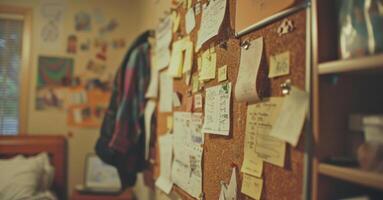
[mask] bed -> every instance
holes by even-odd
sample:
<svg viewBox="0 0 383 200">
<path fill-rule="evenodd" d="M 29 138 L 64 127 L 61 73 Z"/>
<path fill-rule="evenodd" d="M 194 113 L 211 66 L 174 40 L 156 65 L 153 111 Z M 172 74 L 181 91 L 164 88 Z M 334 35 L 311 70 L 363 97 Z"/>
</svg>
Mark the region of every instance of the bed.
<svg viewBox="0 0 383 200">
<path fill-rule="evenodd" d="M 51 164 L 54 168 L 53 179 L 51 189 L 58 199 L 63 200 L 67 199 L 67 142 L 65 136 L 0 136 L 0 159 L 8 159 L 17 155 L 23 155 L 26 157 L 36 156 L 38 154 L 42 152 L 46 152 L 49 158 Z"/>
</svg>

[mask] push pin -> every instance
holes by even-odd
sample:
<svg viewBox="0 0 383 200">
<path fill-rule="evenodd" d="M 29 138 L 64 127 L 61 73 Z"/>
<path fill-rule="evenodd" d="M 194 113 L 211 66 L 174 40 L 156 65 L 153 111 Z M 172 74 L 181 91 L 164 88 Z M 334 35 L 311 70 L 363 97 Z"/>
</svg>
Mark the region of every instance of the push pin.
<svg viewBox="0 0 383 200">
<path fill-rule="evenodd" d="M 290 93 L 291 87 L 291 80 L 289 79 L 288 78 L 285 82 L 280 84 L 280 86 L 282 90 L 282 94 L 284 95 L 288 95 Z"/>
<path fill-rule="evenodd" d="M 248 50 L 250 46 L 250 42 L 247 40 L 243 42 L 242 41 L 241 47 L 245 48 L 244 49 Z"/>
<path fill-rule="evenodd" d="M 292 21 L 288 19 L 284 19 L 281 24 L 278 28 L 277 31 L 279 36 L 286 34 L 294 30 L 293 22 Z"/>
</svg>

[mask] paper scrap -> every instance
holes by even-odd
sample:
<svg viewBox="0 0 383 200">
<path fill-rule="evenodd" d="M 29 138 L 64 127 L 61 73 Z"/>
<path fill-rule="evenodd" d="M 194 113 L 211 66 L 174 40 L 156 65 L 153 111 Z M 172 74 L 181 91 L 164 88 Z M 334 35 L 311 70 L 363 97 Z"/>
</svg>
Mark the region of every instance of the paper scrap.
<svg viewBox="0 0 383 200">
<path fill-rule="evenodd" d="M 218 82 L 226 81 L 227 79 L 227 65 L 223 65 L 225 66 L 220 67 L 218 71 Z"/>
<path fill-rule="evenodd" d="M 195 25 L 195 20 L 194 9 L 192 8 L 188 10 L 185 16 L 185 24 L 186 28 L 185 26 L 186 32 L 187 34 L 191 34 L 189 33 L 194 29 Z"/>
<path fill-rule="evenodd" d="M 247 102 L 254 103 L 260 100 L 257 90 L 256 81 L 257 81 L 258 71 L 260 67 L 263 49 L 263 38 L 261 37 L 250 42 L 248 49 L 244 48 L 241 48 L 241 52 L 240 65 L 235 88 L 235 97 L 237 101 L 242 102 Z"/>
<path fill-rule="evenodd" d="M 201 12 L 201 3 L 199 2 L 197 2 L 194 7 L 195 11 L 195 15 L 199 15 Z"/>
<path fill-rule="evenodd" d="M 248 105 L 247 112 L 245 136 L 245 151 L 246 151 L 245 155 L 250 161 L 254 156 L 254 152 L 256 153 L 256 157 L 261 159 L 269 163 L 282 167 L 284 166 L 286 145 L 284 141 L 281 140 L 270 135 L 270 132 L 275 123 L 276 119 L 280 112 L 283 102 L 283 97 L 271 97 L 261 102 L 252 105 Z M 251 174 L 256 176 L 256 174 Z"/>
<path fill-rule="evenodd" d="M 194 75 L 193 77 L 192 75 L 192 92 L 195 93 L 199 91 L 200 85 L 199 77 L 198 75 Z"/>
<path fill-rule="evenodd" d="M 259 200 L 261 197 L 263 185 L 263 180 L 259 178 L 257 178 L 247 174 L 243 174 L 243 178 L 241 190 L 242 193 L 256 200 Z"/>
<path fill-rule="evenodd" d="M 192 142 L 196 144 L 204 144 L 204 135 L 201 130 L 202 128 L 203 121 L 203 117 L 202 113 L 192 113 L 191 118 L 190 128 L 191 130 Z"/>
<path fill-rule="evenodd" d="M 286 96 L 280 112 L 280 114 L 276 120 L 272 129 L 270 135 L 285 141 L 289 143 L 294 146 L 296 146 L 299 140 L 300 134 L 301 136 L 302 129 L 305 119 L 309 101 L 309 96 L 306 92 L 299 89 L 293 86 L 292 86 L 289 94 Z"/>
<path fill-rule="evenodd" d="M 219 30 L 224 18 L 226 10 L 226 0 L 217 0 L 213 1 L 210 1 L 208 5 L 209 6 L 204 7 L 202 13 L 200 29 L 199 28 L 196 46 L 196 50 L 199 50 L 203 43 L 204 43 L 208 40 L 214 36 L 218 34 Z"/>
<path fill-rule="evenodd" d="M 196 94 L 194 97 L 194 107 L 195 109 L 200 108 L 202 108 L 203 104 L 203 99 L 201 94 Z"/>
<path fill-rule="evenodd" d="M 156 29 L 156 33 L 155 36 L 156 40 L 155 47 L 155 53 L 156 67 L 159 71 L 163 69 L 169 65 L 170 55 L 169 45 L 172 39 L 172 34 L 171 30 L 172 22 L 170 17 L 166 17 L 163 22 L 160 23 Z"/>
<path fill-rule="evenodd" d="M 151 60 L 152 64 L 150 76 L 150 82 L 147 90 L 145 96 L 147 98 L 157 98 L 158 96 L 158 86 L 159 72 L 156 67 L 157 65 L 158 67 L 157 62 L 154 55 L 153 57 L 152 55 Z"/>
<path fill-rule="evenodd" d="M 269 78 L 280 77 L 278 76 L 288 75 L 290 72 L 290 65 L 289 67 L 290 61 L 290 53 L 291 52 L 287 51 L 286 52 L 273 56 L 270 57 L 270 61 Z"/>
<path fill-rule="evenodd" d="M 172 110 L 173 105 L 172 107 L 173 84 L 173 80 L 168 74 L 168 70 L 166 70 L 160 73 L 160 94 L 159 111 L 162 112 L 171 112 Z"/>
<path fill-rule="evenodd" d="M 168 116 L 167 117 L 167 129 L 169 130 L 173 130 L 173 117 L 174 116 L 170 115 Z"/>
<path fill-rule="evenodd" d="M 221 190 L 219 198 L 219 200 L 236 200 L 237 198 L 237 184 L 236 169 L 234 166 L 232 169 L 232 173 L 229 184 L 228 185 L 222 181 L 221 182 Z"/>
<path fill-rule="evenodd" d="M 204 81 L 208 80 L 215 79 L 216 75 L 216 63 L 217 59 L 215 49 L 214 51 L 214 47 L 213 47 L 208 50 L 205 51 L 202 55 L 202 61 L 201 70 L 199 76 L 199 80 Z"/>
<path fill-rule="evenodd" d="M 157 103 L 153 100 L 149 100 L 146 105 L 144 113 L 145 133 L 145 159 L 148 160 L 149 156 L 149 151 L 150 141 L 152 133 L 152 126 L 151 128 L 152 122 L 152 116 L 155 110 L 156 104 Z"/>
<path fill-rule="evenodd" d="M 172 30 L 174 34 L 175 31 L 176 33 L 179 27 L 180 21 L 180 13 L 179 15 L 176 11 L 172 11 L 171 16 L 171 20 L 172 18 L 173 25 Z"/>
<path fill-rule="evenodd" d="M 159 141 L 160 162 L 160 175 L 158 179 L 156 180 L 155 185 L 167 194 L 169 194 L 172 188 L 173 184 L 171 177 L 172 151 L 173 143 L 173 139 L 171 134 L 168 133 L 164 135 L 159 137 L 158 141 Z"/>
<path fill-rule="evenodd" d="M 176 107 L 180 107 L 181 105 L 181 103 L 179 95 L 177 92 L 173 92 L 173 106 Z"/>
<path fill-rule="evenodd" d="M 230 110 L 231 88 L 231 84 L 230 82 L 211 87 L 206 89 L 205 102 L 205 110 L 204 108 L 205 113 L 203 129 L 203 133 L 208 133 L 222 135 L 229 135 L 230 127 Z"/>
</svg>

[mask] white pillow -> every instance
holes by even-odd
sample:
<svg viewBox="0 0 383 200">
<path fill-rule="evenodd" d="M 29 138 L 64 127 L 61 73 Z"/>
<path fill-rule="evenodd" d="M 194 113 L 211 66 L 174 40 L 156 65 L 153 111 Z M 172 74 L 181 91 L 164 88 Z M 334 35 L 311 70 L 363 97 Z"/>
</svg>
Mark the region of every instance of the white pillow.
<svg viewBox="0 0 383 200">
<path fill-rule="evenodd" d="M 11 159 L 0 160 L 0 199 L 4 200 L 23 199 L 28 198 L 34 195 L 43 190 L 49 189 L 53 178 L 53 169 L 49 167 L 49 161 L 48 157 L 46 153 L 43 153 L 36 156 L 26 158 L 22 156 L 17 156 Z"/>
</svg>

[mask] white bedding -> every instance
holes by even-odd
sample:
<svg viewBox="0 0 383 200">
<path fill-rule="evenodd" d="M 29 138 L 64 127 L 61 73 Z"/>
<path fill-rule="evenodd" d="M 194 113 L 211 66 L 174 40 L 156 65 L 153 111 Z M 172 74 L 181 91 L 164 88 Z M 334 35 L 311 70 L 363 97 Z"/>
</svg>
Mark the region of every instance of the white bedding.
<svg viewBox="0 0 383 200">
<path fill-rule="evenodd" d="M 50 165 L 48 155 L 45 153 L 41 153 L 37 155 L 27 158 L 23 156 L 17 156 L 10 159 L 4 159 L 0 160 L 0 199 L 3 200 L 38 199 L 54 200 L 58 198 L 55 198 L 49 191 L 53 180 L 54 174 L 54 168 Z"/>
</svg>

